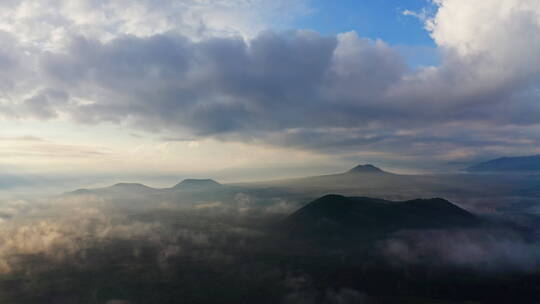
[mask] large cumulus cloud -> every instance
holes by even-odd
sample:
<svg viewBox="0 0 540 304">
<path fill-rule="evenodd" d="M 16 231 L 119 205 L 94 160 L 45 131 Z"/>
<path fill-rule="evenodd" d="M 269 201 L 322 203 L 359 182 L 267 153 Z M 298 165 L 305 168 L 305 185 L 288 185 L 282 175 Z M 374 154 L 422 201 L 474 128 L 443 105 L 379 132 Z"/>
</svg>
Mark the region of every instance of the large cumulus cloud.
<svg viewBox="0 0 540 304">
<path fill-rule="evenodd" d="M 307 31 L 263 32 L 249 41 L 240 37 L 214 38 L 197 41 L 175 34 L 163 34 L 146 37 L 123 35 L 106 42 L 79 36 L 73 38 L 64 52 L 46 52 L 39 56 L 39 69 L 45 76 L 40 83 L 56 89 L 56 96 L 70 96 L 70 103 L 41 102 L 40 107 L 43 118 L 62 112 L 81 122 L 118 121 L 130 120 L 143 128 L 188 129 L 197 135 L 244 135 L 252 132 L 256 135 L 266 132 L 319 127 L 344 127 L 367 126 L 370 122 L 379 120 L 381 115 L 399 117 L 397 110 L 390 114 L 392 105 L 382 100 L 386 90 L 403 76 L 407 69 L 399 55 L 383 42 L 364 39 L 351 32 L 333 38 Z M 25 101 L 35 103 L 46 100 L 48 89 L 40 91 Z"/>
</svg>

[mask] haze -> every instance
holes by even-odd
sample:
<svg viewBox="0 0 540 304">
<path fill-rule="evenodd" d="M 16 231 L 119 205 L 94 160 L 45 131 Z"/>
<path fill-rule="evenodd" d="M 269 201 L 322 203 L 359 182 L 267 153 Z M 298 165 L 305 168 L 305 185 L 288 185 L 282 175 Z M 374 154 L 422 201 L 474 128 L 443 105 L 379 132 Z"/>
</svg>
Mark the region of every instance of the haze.
<svg viewBox="0 0 540 304">
<path fill-rule="evenodd" d="M 536 0 L 373 0 L 369 1 L 277 0 L 0 0 L 0 299 L 1 303 L 108 304 L 166 303 L 539 303 L 540 292 L 540 2 Z"/>
</svg>

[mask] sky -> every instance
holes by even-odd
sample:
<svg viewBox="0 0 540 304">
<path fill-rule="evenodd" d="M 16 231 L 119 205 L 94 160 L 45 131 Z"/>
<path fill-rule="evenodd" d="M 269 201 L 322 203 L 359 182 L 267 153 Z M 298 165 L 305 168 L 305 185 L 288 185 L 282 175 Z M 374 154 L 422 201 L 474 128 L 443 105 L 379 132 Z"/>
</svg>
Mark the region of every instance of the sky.
<svg viewBox="0 0 540 304">
<path fill-rule="evenodd" d="M 159 187 L 185 177 L 210 177 L 229 182 L 280 178 L 342 171 L 359 163 L 372 163 L 397 172 L 450 172 L 493 157 L 540 154 L 540 85 L 540 2 L 533 0 L 408 0 L 404 1 L 254 0 L 9 0 L 0 2 L 0 190 L 14 189 L 22 185 L 67 187 L 108 183 L 112 181 L 148 181 Z"/>
</svg>

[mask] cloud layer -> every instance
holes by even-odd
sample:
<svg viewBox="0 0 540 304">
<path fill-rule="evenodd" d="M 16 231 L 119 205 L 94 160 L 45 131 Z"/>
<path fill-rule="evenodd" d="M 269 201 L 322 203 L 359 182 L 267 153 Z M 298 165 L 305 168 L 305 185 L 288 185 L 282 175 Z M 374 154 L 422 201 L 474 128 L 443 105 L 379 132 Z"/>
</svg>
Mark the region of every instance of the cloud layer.
<svg viewBox="0 0 540 304">
<path fill-rule="evenodd" d="M 467 161 L 482 155 L 536 153 L 540 138 L 536 129 L 540 115 L 537 103 L 540 63 L 537 54 L 540 50 L 540 6 L 533 1 L 514 0 L 473 2 L 458 0 L 435 0 L 437 10 L 433 16 L 424 16 L 426 24 L 442 55 L 442 63 L 435 67 L 410 68 L 396 50 L 383 42 L 363 38 L 352 32 L 329 36 L 306 30 L 276 31 L 257 31 L 268 26 L 273 12 L 283 9 L 289 17 L 307 11 L 305 3 L 223 1 L 210 4 L 203 1 L 168 2 L 126 1 L 106 5 L 98 1 L 27 1 L 2 4 L 7 14 L 0 25 L 0 87 L 4 96 L 0 100 L 0 112 L 5 118 L 66 119 L 88 124 L 104 122 L 122 123 L 139 129 L 191 136 L 260 143 L 345 154 L 360 150 L 403 160 Z"/>
</svg>

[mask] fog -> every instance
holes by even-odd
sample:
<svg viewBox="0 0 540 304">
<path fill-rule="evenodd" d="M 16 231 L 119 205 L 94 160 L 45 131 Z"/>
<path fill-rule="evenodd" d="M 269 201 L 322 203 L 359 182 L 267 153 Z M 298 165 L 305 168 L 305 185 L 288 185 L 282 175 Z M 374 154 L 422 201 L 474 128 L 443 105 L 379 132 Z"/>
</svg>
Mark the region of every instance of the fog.
<svg viewBox="0 0 540 304">
<path fill-rule="evenodd" d="M 117 303 L 159 303 L 184 300 L 195 302 L 213 302 L 214 295 L 204 295 L 204 289 L 210 285 L 227 283 L 229 279 L 263 285 L 268 279 L 273 283 L 268 292 L 280 285 L 284 294 L 287 290 L 285 276 L 279 268 L 274 269 L 262 261 L 250 261 L 250 257 L 273 252 L 268 245 L 266 222 L 283 217 L 290 207 L 283 199 L 262 207 L 257 207 L 254 199 L 244 193 L 237 193 L 233 202 L 228 204 L 218 201 L 203 202 L 193 205 L 184 205 L 158 201 L 131 205 L 129 201 L 106 199 L 93 195 L 72 195 L 30 200 L 5 200 L 0 205 L 2 217 L 0 225 L 0 294 L 2 299 L 19 303 L 41 303 L 46 300 L 55 303 Z M 167 289 L 180 281 L 195 285 L 186 288 L 187 299 Z M 234 292 L 238 292 L 238 286 L 227 286 Z M 147 300 L 150 293 L 153 300 Z M 14 283 L 16 288 L 9 288 Z"/>
<path fill-rule="evenodd" d="M 461 301 L 475 300 L 479 303 L 502 303 L 515 296 L 524 303 L 538 296 L 536 286 L 540 265 L 539 217 L 535 214 L 536 206 L 533 196 L 507 196 L 515 187 L 509 185 L 484 197 L 468 189 L 454 177 L 439 177 L 434 184 L 426 183 L 427 177 L 391 175 L 386 173 L 381 177 L 348 173 L 331 176 L 266 183 L 223 185 L 210 180 L 187 180 L 173 187 L 157 189 L 138 184 L 120 183 L 107 188 L 82 189 L 53 196 L 40 196 L 23 199 L 4 199 L 0 201 L 0 299 L 7 303 L 275 303 L 401 303 L 421 299 L 427 303 L 439 303 L 430 299 Z M 478 217 L 479 224 L 471 227 L 400 229 L 379 234 L 362 231 L 342 231 L 339 222 L 330 223 L 341 233 L 301 235 L 287 228 L 286 219 L 323 193 L 339 191 L 354 195 L 383 193 L 382 197 L 404 198 L 419 194 L 424 197 L 450 192 L 457 184 L 464 189 L 455 193 L 455 202 Z M 496 183 L 484 183 L 490 190 Z M 474 188 L 479 181 L 468 183 Z M 329 219 L 321 218 L 322 223 L 329 223 Z M 504 283 L 507 289 L 496 288 Z M 390 224 L 381 222 L 380 227 Z"/>
</svg>

